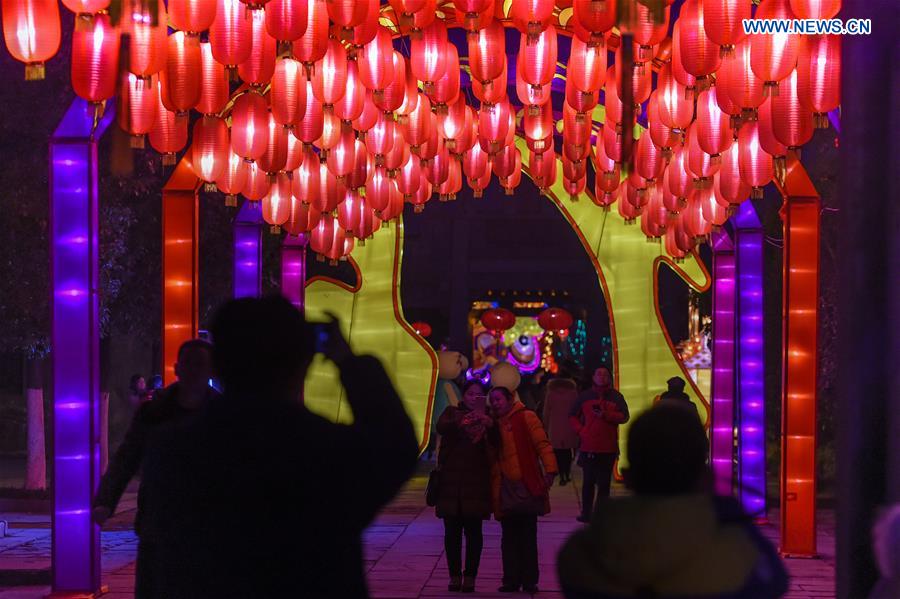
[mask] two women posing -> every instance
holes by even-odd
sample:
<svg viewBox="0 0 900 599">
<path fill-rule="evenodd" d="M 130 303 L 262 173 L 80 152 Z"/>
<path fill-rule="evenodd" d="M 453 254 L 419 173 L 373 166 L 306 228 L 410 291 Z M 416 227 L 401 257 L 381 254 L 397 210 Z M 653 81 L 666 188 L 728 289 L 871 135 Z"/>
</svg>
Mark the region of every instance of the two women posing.
<svg viewBox="0 0 900 599">
<path fill-rule="evenodd" d="M 450 574 L 449 591 L 473 592 L 483 544 L 482 523 L 492 512 L 502 527 L 501 545 L 503 568 L 501 592 L 536 592 L 538 580 L 537 517 L 550 512 L 548 491 L 558 471 L 555 455 L 537 415 L 524 407 L 508 389 L 497 387 L 489 390 L 477 380 L 464 385 L 461 405 L 448 407 L 441 415 L 436 430 L 441 436 L 438 464 L 439 473 L 435 506 L 438 517 L 444 520 L 447 563 Z M 462 536 L 466 539 L 465 565 L 462 556 Z"/>
</svg>

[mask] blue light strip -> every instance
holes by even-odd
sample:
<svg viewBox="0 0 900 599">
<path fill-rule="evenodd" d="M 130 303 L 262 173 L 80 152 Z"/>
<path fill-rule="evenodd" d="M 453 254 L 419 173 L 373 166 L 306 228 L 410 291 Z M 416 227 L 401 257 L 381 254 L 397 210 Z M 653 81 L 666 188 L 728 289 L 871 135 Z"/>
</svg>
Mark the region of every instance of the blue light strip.
<svg viewBox="0 0 900 599">
<path fill-rule="evenodd" d="M 260 203 L 248 200 L 244 202 L 235 219 L 233 227 L 234 243 L 234 252 L 233 289 L 235 298 L 248 297 L 259 297 L 261 293 L 262 247 L 262 217 Z"/>
<path fill-rule="evenodd" d="M 290 302 L 303 313 L 305 308 L 306 252 L 308 241 L 307 234 L 301 234 L 297 236 L 287 235 L 283 240 L 281 252 L 282 265 L 281 270 L 281 292 Z"/>
<path fill-rule="evenodd" d="M 730 496 L 733 490 L 735 370 L 735 259 L 732 241 L 725 229 L 713 234 L 713 294 L 711 408 L 710 443 L 710 465 L 714 476 L 715 490 L 718 495 Z"/>
</svg>

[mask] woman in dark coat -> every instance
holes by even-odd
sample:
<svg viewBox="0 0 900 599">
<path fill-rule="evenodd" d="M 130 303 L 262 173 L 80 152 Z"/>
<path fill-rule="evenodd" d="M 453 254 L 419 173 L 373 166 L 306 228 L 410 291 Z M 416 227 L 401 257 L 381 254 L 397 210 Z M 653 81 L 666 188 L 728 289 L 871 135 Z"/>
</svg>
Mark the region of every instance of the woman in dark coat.
<svg viewBox="0 0 900 599">
<path fill-rule="evenodd" d="M 491 451 L 487 437 L 487 429 L 493 422 L 485 413 L 486 387 L 477 381 L 470 381 L 463 388 L 462 400 L 458 406 L 448 406 L 438 420 L 437 431 L 441 436 L 438 464 L 440 472 L 436 508 L 436 516 L 444 520 L 444 543 L 450 578 L 448 589 L 452 591 L 473 592 L 483 545 L 482 521 L 489 518 L 492 510 L 491 495 Z M 465 569 L 462 568 L 462 540 L 464 532 L 466 540 Z"/>
</svg>

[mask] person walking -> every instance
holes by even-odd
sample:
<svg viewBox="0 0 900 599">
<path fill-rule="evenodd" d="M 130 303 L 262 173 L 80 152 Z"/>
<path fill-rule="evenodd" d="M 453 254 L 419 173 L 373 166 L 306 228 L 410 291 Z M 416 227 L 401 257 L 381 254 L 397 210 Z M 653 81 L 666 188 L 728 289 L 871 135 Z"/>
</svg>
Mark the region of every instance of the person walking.
<svg viewBox="0 0 900 599">
<path fill-rule="evenodd" d="M 608 368 L 601 366 L 595 370 L 592 379 L 593 387 L 581 393 L 570 412 L 570 424 L 580 437 L 580 447 L 578 462 L 583 471 L 582 496 L 582 512 L 576 519 L 581 522 L 589 522 L 593 512 L 595 493 L 601 498 L 609 497 L 613 470 L 619 452 L 618 443 L 618 426 L 628 421 L 629 413 L 625 399 L 612 385 L 612 375 Z"/>
<path fill-rule="evenodd" d="M 707 462 L 708 444 L 705 431 L 698 418 L 679 405 L 659 405 L 641 414 L 630 427 L 627 448 L 630 466 L 623 473 L 632 496 L 602 500 L 590 525 L 576 532 L 565 542 L 558 556 L 558 576 L 566 599 L 690 598 L 697 599 L 766 599 L 780 597 L 788 591 L 788 574 L 777 552 L 732 497 L 715 497 L 710 490 Z"/>
<path fill-rule="evenodd" d="M 486 413 L 487 388 L 480 381 L 474 380 L 464 385 L 460 405 L 446 407 L 438 419 L 437 430 L 442 439 L 438 456 L 438 485 L 436 515 L 444 522 L 444 542 L 447 564 L 450 576 L 448 591 L 474 592 L 483 545 L 482 521 L 491 516 L 491 476 L 492 450 L 488 445 L 487 432 L 494 422 Z M 463 570 L 462 551 L 463 533 L 466 541 L 465 566 Z"/>
<path fill-rule="evenodd" d="M 660 395 L 658 404 L 668 404 L 677 405 L 692 412 L 700 418 L 696 405 L 691 401 L 689 396 L 684 390 L 686 386 L 686 381 L 680 377 L 676 376 L 667 380 L 667 390 Z"/>
<path fill-rule="evenodd" d="M 492 474 L 492 492 L 495 518 L 501 523 L 501 545 L 503 572 L 502 584 L 498 592 L 513 593 L 520 589 L 532 594 L 538 591 L 539 573 L 537 539 L 537 516 L 549 513 L 550 507 L 548 490 L 552 485 L 558 471 L 555 455 L 538 416 L 516 400 L 512 392 L 502 386 L 490 390 L 489 399 L 495 420 L 494 438 L 498 451 Z"/>
<path fill-rule="evenodd" d="M 161 390 L 154 399 L 141 402 L 122 443 L 110 461 L 108 469 L 101 479 L 93 502 L 92 517 L 101 526 L 113 514 L 129 482 L 143 467 L 151 445 L 164 427 L 177 425 L 196 415 L 217 393 L 207 385 L 212 372 L 212 349 L 208 341 L 193 339 L 182 344 L 178 352 L 175 368 L 177 382 Z M 151 523 L 161 506 L 154 498 L 157 494 L 152 482 L 142 477 L 138 492 L 138 503 L 134 526 L 139 540 L 135 576 L 135 598 L 140 599 L 159 597 L 158 544 L 158 532 Z"/>
<path fill-rule="evenodd" d="M 552 379 L 547 383 L 546 392 L 543 408 L 543 423 L 554 451 L 559 468 L 559 483 L 561 487 L 571 481 L 571 467 L 573 459 L 573 451 L 577 448 L 579 439 L 569 420 L 569 416 L 578 397 L 577 387 L 575 381 L 564 374 Z"/>
</svg>

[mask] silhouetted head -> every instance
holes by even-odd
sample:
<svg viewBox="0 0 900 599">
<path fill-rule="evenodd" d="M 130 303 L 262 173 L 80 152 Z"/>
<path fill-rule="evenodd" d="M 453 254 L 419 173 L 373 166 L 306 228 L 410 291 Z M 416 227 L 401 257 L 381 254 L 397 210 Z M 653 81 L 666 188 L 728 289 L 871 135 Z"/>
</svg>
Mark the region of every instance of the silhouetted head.
<svg viewBox="0 0 900 599">
<path fill-rule="evenodd" d="M 637 494 L 656 495 L 672 495 L 699 492 L 705 480 L 708 443 L 704 429 L 696 415 L 680 406 L 658 405 L 641 414 L 629 428 L 627 450 L 629 466 L 625 473 L 626 484 Z"/>
<path fill-rule="evenodd" d="M 686 385 L 686 381 L 680 377 L 676 376 L 667 380 L 667 386 L 669 391 L 676 392 L 683 392 Z"/>
<path fill-rule="evenodd" d="M 216 313 L 211 330 L 213 341 L 213 360 L 215 371 L 225 387 L 226 393 L 251 394 L 259 397 L 296 398 L 302 390 L 303 380 L 314 352 L 314 342 L 312 330 L 298 310 L 287 300 L 279 295 L 261 298 L 245 298 L 232 300 L 222 305 Z"/>
<path fill-rule="evenodd" d="M 208 341 L 201 339 L 191 339 L 181 345 L 178 351 L 177 360 L 174 366 L 175 374 L 180 384 L 186 388 L 196 391 L 204 390 L 213 374 L 212 353 L 212 346 Z"/>
</svg>

